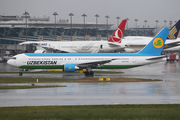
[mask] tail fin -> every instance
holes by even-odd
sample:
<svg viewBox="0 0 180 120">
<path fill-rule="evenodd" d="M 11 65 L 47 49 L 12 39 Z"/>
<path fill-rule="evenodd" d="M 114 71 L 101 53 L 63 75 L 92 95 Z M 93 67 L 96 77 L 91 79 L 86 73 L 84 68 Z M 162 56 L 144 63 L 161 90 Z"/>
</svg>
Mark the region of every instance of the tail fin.
<svg viewBox="0 0 180 120">
<path fill-rule="evenodd" d="M 121 39 L 122 39 L 125 27 L 127 20 L 125 19 L 126 20 L 122 20 L 122 21 L 118 27 L 108 41 L 109 42 L 116 42 L 121 43 Z"/>
<path fill-rule="evenodd" d="M 163 48 L 166 41 L 166 39 L 170 30 L 170 29 L 166 27 L 162 29 L 153 39 L 154 40 L 150 40 L 152 41 L 147 45 L 139 52 L 137 53 L 140 54 L 147 54 L 151 56 L 159 56 L 161 53 Z"/>
<path fill-rule="evenodd" d="M 178 35 L 179 37 L 180 27 L 180 19 L 171 29 L 167 38 L 168 39 L 177 39 Z"/>
</svg>

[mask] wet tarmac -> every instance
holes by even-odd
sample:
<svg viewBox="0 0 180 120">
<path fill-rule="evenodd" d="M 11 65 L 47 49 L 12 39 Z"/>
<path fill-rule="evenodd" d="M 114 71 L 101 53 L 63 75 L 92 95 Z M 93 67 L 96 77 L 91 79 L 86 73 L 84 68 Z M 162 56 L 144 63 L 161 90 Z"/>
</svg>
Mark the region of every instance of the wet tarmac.
<svg viewBox="0 0 180 120">
<path fill-rule="evenodd" d="M 123 82 L 119 83 L 115 82 L 108 82 L 86 83 L 44 83 L 46 84 L 38 83 L 34 83 L 41 85 L 66 85 L 67 87 L 46 88 L 32 89 L 0 90 L 0 107 L 11 106 L 36 106 L 59 105 L 87 105 L 122 104 L 180 104 L 180 62 L 170 63 L 163 62 L 154 64 L 135 68 L 119 70 L 125 72 L 121 74 L 95 74 L 95 77 L 123 77 L 153 79 L 160 79 L 164 81 L 152 82 Z M 23 77 L 32 77 L 63 78 L 68 78 L 75 79 L 84 77 L 84 74 L 50 74 L 52 75 L 46 74 L 23 74 L 22 78 Z M 6 64 L 0 63 L 0 71 L 17 71 L 17 69 L 11 67 Z M 10 76 L 9 74 L 0 74 L 0 77 L 5 76 Z M 10 74 L 14 77 L 19 77 L 19 74 Z"/>
</svg>

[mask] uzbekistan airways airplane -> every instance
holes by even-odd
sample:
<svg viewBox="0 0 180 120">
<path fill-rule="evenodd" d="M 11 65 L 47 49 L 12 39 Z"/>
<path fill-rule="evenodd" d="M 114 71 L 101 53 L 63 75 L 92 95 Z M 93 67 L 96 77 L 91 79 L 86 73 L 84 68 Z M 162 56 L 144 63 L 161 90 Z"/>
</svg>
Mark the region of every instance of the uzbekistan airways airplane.
<svg viewBox="0 0 180 120">
<path fill-rule="evenodd" d="M 90 70 L 95 69 L 119 69 L 136 67 L 154 63 L 162 61 L 165 56 L 160 56 L 161 53 L 165 42 L 169 32 L 169 28 L 165 28 L 160 32 L 158 33 L 146 47 L 139 52 L 137 53 L 30 53 L 20 54 L 15 56 L 11 59 L 7 61 L 8 64 L 19 68 L 20 72 L 19 75 L 22 75 L 22 69 L 63 69 L 64 72 L 75 72 L 76 69 L 86 69 L 85 75 L 88 76 L 93 76 L 94 72 Z"/>
<path fill-rule="evenodd" d="M 129 47 L 125 48 L 124 47 L 124 52 L 135 52 L 139 51 L 152 40 L 153 37 L 149 37 L 137 36 L 128 36 L 123 38 L 121 43 L 126 45 Z M 180 30 L 180 19 L 171 29 L 167 38 L 164 49 L 163 50 L 163 51 L 176 50 L 180 50 L 180 45 L 179 47 L 180 39 L 180 38 L 178 38 Z"/>
<path fill-rule="evenodd" d="M 122 48 L 123 48 L 127 47 L 123 44 L 121 44 L 121 40 L 123 36 L 124 31 L 127 20 L 122 20 L 122 21 L 116 30 L 113 34 L 108 41 L 29 41 L 20 43 L 19 45 L 30 44 L 36 44 L 38 49 L 39 48 L 42 50 L 36 50 L 35 53 L 51 53 L 56 50 L 63 52 L 70 53 L 106 53 L 113 52 Z"/>
</svg>

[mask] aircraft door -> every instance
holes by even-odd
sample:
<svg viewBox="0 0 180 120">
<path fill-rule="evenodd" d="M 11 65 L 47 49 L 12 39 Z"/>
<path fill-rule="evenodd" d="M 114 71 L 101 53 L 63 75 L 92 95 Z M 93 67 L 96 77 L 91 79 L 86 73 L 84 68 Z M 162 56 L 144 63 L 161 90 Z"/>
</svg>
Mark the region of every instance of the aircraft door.
<svg viewBox="0 0 180 120">
<path fill-rule="evenodd" d="M 103 51 L 105 51 L 103 49 L 103 45 L 101 43 L 100 47 L 100 50 Z"/>
</svg>

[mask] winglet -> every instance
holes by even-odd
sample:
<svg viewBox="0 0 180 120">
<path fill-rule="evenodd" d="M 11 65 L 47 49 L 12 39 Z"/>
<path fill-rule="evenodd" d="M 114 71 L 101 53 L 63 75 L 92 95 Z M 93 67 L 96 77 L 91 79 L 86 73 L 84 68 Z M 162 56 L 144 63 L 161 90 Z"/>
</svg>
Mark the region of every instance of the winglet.
<svg viewBox="0 0 180 120">
<path fill-rule="evenodd" d="M 108 41 L 109 42 L 116 42 L 121 43 L 121 42 L 123 35 L 125 27 L 127 20 L 125 19 L 126 20 L 122 20 L 122 21 L 118 27 Z"/>
<path fill-rule="evenodd" d="M 171 29 L 167 38 L 168 39 L 177 39 L 178 35 L 179 37 L 180 27 L 180 19 Z"/>
<path fill-rule="evenodd" d="M 170 30 L 170 29 L 166 27 L 162 29 L 151 41 L 148 45 L 147 45 L 139 52 L 136 54 L 145 54 L 151 56 L 159 56 L 161 53 L 163 48 L 166 41 L 166 39 Z"/>
</svg>

